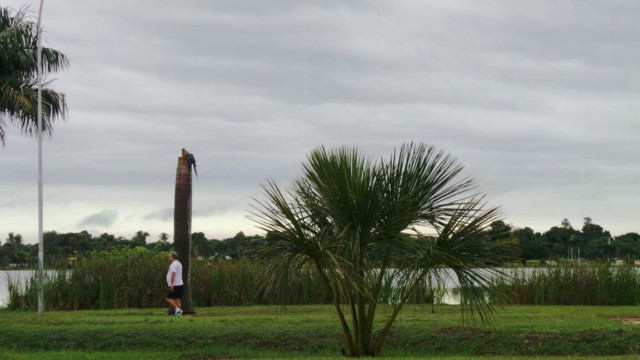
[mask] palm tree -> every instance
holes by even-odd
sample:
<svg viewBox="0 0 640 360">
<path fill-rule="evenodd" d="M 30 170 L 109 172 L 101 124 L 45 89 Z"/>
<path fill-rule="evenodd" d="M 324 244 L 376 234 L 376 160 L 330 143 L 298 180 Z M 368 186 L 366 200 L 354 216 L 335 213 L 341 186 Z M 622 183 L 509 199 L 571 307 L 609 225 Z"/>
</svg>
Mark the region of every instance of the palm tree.
<svg viewBox="0 0 640 360">
<path fill-rule="evenodd" d="M 483 197 L 473 192 L 472 180 L 458 177 L 464 168 L 452 157 L 425 145 L 406 144 L 388 159 L 375 161 L 350 148 L 342 148 L 330 151 L 320 147 L 313 151 L 302 167 L 303 174 L 285 193 L 272 181 L 263 186 L 266 199 L 257 202 L 252 216 L 260 228 L 272 235 L 273 240 L 256 251 L 256 257 L 267 265 L 262 282 L 266 293 L 275 291 L 284 296 L 291 279 L 304 272 L 313 271 L 321 277 L 330 293 L 341 325 L 346 353 L 350 356 L 374 356 L 378 354 L 399 312 L 417 288 L 431 280 L 433 286 L 443 286 L 447 272 L 442 270 L 447 267 L 458 277 L 465 312 L 485 318 L 495 310 L 486 295 L 497 295 L 491 285 L 491 271 L 481 268 L 490 253 L 485 245 L 486 231 L 490 223 L 500 218 L 497 208 L 486 209 Z M 383 326 L 374 337 L 373 326 L 382 290 L 392 282 L 399 297 Z"/>
<path fill-rule="evenodd" d="M 5 144 L 5 126 L 7 122 L 18 125 L 25 134 L 35 134 L 37 130 L 37 33 L 36 24 L 30 20 L 28 14 L 24 9 L 14 12 L 6 8 L 0 8 L 0 143 Z M 67 113 L 67 106 L 64 94 L 50 89 L 51 81 L 45 81 L 42 91 L 43 121 L 43 131 L 50 134 L 52 129 L 51 122 L 56 118 L 65 118 Z M 43 46 L 42 51 L 42 66 L 43 74 L 52 73 L 68 67 L 68 59 L 60 52 Z"/>
<path fill-rule="evenodd" d="M 191 166 L 185 157 L 181 156 L 178 160 L 176 175 L 174 212 L 174 247 L 179 255 L 179 260 L 182 264 L 184 285 L 182 299 L 182 309 L 185 314 L 194 314 L 195 312 L 192 301 L 190 289 L 190 268 L 191 246 L 192 195 L 192 179 Z"/>
<path fill-rule="evenodd" d="M 165 232 L 162 232 L 159 237 L 158 241 L 164 244 L 167 244 L 169 239 L 169 235 Z"/>
</svg>

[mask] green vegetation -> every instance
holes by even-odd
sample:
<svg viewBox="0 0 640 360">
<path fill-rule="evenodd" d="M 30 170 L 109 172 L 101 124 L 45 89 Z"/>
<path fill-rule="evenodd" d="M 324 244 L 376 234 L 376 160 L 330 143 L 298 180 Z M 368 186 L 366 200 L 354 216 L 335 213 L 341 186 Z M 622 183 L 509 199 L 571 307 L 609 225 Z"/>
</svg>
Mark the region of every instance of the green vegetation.
<svg viewBox="0 0 640 360">
<path fill-rule="evenodd" d="M 165 309 L 47 312 L 41 317 L 31 312 L 0 311 L 4 325 L 0 329 L 0 351 L 17 357 L 23 354 L 78 354 L 82 352 L 96 352 L 105 358 L 118 358 L 131 352 L 157 358 L 175 359 L 180 356 L 202 354 L 230 355 L 236 358 L 290 358 L 327 357 L 340 358 L 341 338 L 335 311 L 331 305 L 308 306 L 285 307 L 261 306 L 198 308 L 198 315 L 178 319 L 166 315 Z M 475 354 L 493 358 L 499 356 L 579 356 L 634 355 L 640 352 L 640 327 L 623 323 L 615 318 L 637 316 L 638 310 L 634 307 L 548 307 L 510 306 L 499 312 L 491 323 L 465 327 L 461 326 L 459 306 L 434 306 L 430 306 L 408 305 L 400 314 L 392 330 L 382 355 L 388 357 L 457 356 L 463 359 Z M 382 317 L 392 310 L 387 306 L 381 306 L 377 309 Z M 379 327 L 383 322 L 375 320 Z"/>
<path fill-rule="evenodd" d="M 85 231 L 74 233 L 58 233 L 54 231 L 48 231 L 44 233 L 45 266 L 49 268 L 67 268 L 73 266 L 74 262 L 80 259 L 91 257 L 93 253 L 103 251 L 120 251 L 124 249 L 145 249 L 168 252 L 173 249 L 173 244 L 169 242 L 169 235 L 162 232 L 156 242 L 148 242 L 149 233 L 140 229 L 131 238 L 119 237 L 106 233 L 96 237 Z M 191 237 L 193 257 L 212 258 L 227 258 L 238 259 L 246 256 L 247 252 L 264 243 L 269 238 L 256 235 L 247 237 L 242 231 L 230 238 L 219 240 L 206 238 L 203 232 L 194 232 Z M 9 233 L 5 241 L 0 248 L 0 267 L 9 268 L 33 268 L 37 266 L 38 244 L 24 244 L 23 237 L 19 234 Z"/>
<path fill-rule="evenodd" d="M 168 265 L 167 253 L 138 247 L 136 248 L 124 248 L 107 252 L 95 252 L 90 257 L 79 259 L 71 270 L 51 270 L 45 279 L 44 294 L 46 309 L 67 310 L 91 309 L 138 308 L 160 307 L 164 305 L 165 287 L 165 276 Z M 192 295 L 195 306 L 239 305 L 276 303 L 276 293 L 268 294 L 261 292 L 257 280 L 265 268 L 258 263 L 253 263 L 244 258 L 239 260 L 207 259 L 193 259 L 192 264 Z M 287 304 L 307 304 L 328 301 L 326 291 L 318 278 L 311 273 L 292 284 L 286 299 L 281 299 Z M 24 284 L 10 283 L 9 309 L 35 309 L 37 304 L 37 278 L 35 274 Z M 23 290 L 20 285 L 26 285 Z"/>
<path fill-rule="evenodd" d="M 85 352 L 71 351 L 37 352 L 32 353 L 12 352 L 6 353 L 2 359 L 21 360 L 33 359 L 42 360 L 107 360 L 122 359 L 153 360 L 220 360 L 238 358 L 254 358 L 295 360 L 299 359 L 312 360 L 345 359 L 341 356 L 321 356 L 313 355 L 297 356 L 293 354 L 278 352 L 264 352 L 257 354 L 239 349 L 234 354 L 241 354 L 233 358 L 229 354 L 211 353 L 191 353 L 181 354 L 174 352 L 129 351 L 123 352 Z M 543 359 L 562 360 L 592 360 L 596 359 L 607 360 L 637 360 L 636 354 L 626 356 L 608 356 L 604 357 L 584 356 L 569 356 L 565 357 L 549 356 L 537 356 L 533 357 L 513 356 L 429 356 L 429 360 L 485 360 L 489 359 L 494 360 L 539 360 Z M 393 357 L 378 357 L 382 359 L 400 359 L 405 360 L 424 359 L 424 356 L 395 356 Z"/>
<path fill-rule="evenodd" d="M 37 130 L 37 110 L 38 95 L 37 70 L 38 66 L 37 57 L 37 27 L 25 10 L 13 11 L 4 7 L 0 7 L 0 144 L 5 145 L 5 119 L 19 126 L 24 133 L 35 134 Z M 42 90 L 42 119 L 43 131 L 51 133 L 51 123 L 53 119 L 66 116 L 67 108 L 64 94 L 55 91 L 50 88 L 51 81 L 45 81 Z M 42 64 L 43 76 L 64 69 L 68 64 L 67 58 L 60 52 L 43 46 L 42 51 Z"/>
<path fill-rule="evenodd" d="M 342 331 L 345 354 L 350 357 L 375 356 L 379 354 L 400 311 L 421 285 L 429 284 L 442 289 L 445 281 L 441 275 L 443 267 L 455 273 L 465 311 L 485 317 L 493 311 L 493 303 L 484 295 L 492 291 L 491 269 L 481 268 L 497 259 L 486 242 L 488 226 L 499 218 L 498 208 L 485 208 L 484 195 L 475 193 L 473 181 L 460 175 L 464 167 L 452 156 L 429 146 L 411 143 L 403 145 L 387 159 L 371 159 L 355 149 L 344 147 L 332 150 L 321 148 L 313 150 L 302 167 L 302 175 L 284 192 L 273 181 L 264 186 L 265 200 L 258 202 L 253 217 L 261 229 L 272 235 L 272 239 L 254 252 L 258 261 L 264 262 L 265 270 L 261 280 L 267 293 L 275 291 L 283 297 L 287 297 L 292 280 L 313 270 L 324 284 L 334 305 Z M 382 324 L 376 324 L 377 308 L 381 301 L 382 290 L 392 282 L 396 299 Z"/>
<path fill-rule="evenodd" d="M 54 271 L 45 284 L 45 302 L 49 310 L 135 308 L 163 306 L 164 287 L 164 274 L 167 266 L 166 253 L 153 249 L 123 247 L 109 252 L 96 252 L 90 257 L 79 259 L 71 271 L 65 270 Z M 500 276 L 495 282 L 511 304 L 553 305 L 640 305 L 640 275 L 636 268 L 625 266 L 612 267 L 607 265 L 541 267 L 528 277 L 524 272 L 529 270 L 516 270 L 512 280 Z M 227 306 L 261 304 L 276 304 L 278 300 L 276 292 L 265 294 L 260 288 L 257 280 L 264 271 L 264 265 L 242 258 L 238 260 L 194 259 L 192 271 L 193 297 L 196 306 Z M 331 302 L 330 294 L 312 269 L 292 279 L 286 299 L 279 299 L 288 304 L 326 304 Z M 24 292 L 15 284 L 10 284 L 10 309 L 35 309 L 37 294 L 36 280 L 35 276 L 27 282 Z M 429 304 L 438 299 L 442 290 L 425 285 L 416 290 L 406 303 Z M 387 304 L 397 302 L 397 294 L 391 286 L 384 286 L 379 293 L 378 303 Z"/>
<path fill-rule="evenodd" d="M 141 248 L 125 248 L 108 252 L 96 252 L 92 257 L 79 259 L 73 269 L 50 271 L 45 284 L 45 304 L 49 310 L 105 309 L 159 307 L 164 305 L 164 276 L 167 266 L 167 253 Z M 640 270 L 629 266 L 592 265 L 588 266 L 566 266 L 531 269 L 514 269 L 513 277 L 499 276 L 494 283 L 510 304 L 534 305 L 640 305 Z M 331 304 L 330 293 L 312 268 L 291 279 L 286 298 L 278 298 L 277 292 L 265 293 L 258 281 L 265 270 L 264 265 L 244 258 L 237 260 L 193 259 L 192 274 L 193 299 L 195 306 L 229 306 L 284 303 L 291 304 Z M 17 283 L 10 283 L 10 309 L 34 310 L 37 302 L 36 276 L 32 276 L 23 291 Z M 411 304 L 429 304 L 441 298 L 443 289 L 423 284 L 417 288 L 407 302 Z M 378 296 L 378 304 L 389 304 L 398 302 L 398 294 L 392 286 L 392 281 L 387 278 Z"/>
<path fill-rule="evenodd" d="M 499 278 L 497 282 L 502 291 L 507 294 L 511 304 L 534 305 L 640 305 L 640 271 L 636 268 L 628 266 L 612 266 L 602 265 L 565 266 L 527 270 L 533 272 L 528 274 L 524 270 L 515 272 L 511 279 Z"/>
<path fill-rule="evenodd" d="M 488 245 L 504 242 L 510 243 L 510 251 L 498 250 L 494 253 L 496 262 L 503 261 L 505 256 L 510 257 L 501 265 L 510 266 L 523 266 L 522 262 L 526 260 L 526 266 L 543 266 L 551 264 L 573 263 L 577 262 L 579 248 L 581 260 L 609 262 L 614 258 L 622 260 L 629 264 L 640 257 L 640 234 L 632 232 L 615 237 L 587 217 L 581 229 L 574 229 L 566 219 L 560 227 L 555 226 L 543 233 L 536 232 L 530 228 L 513 228 L 499 220 L 492 223 L 485 240 Z M 167 251 L 173 248 L 169 235 L 163 232 L 157 239 L 149 242 L 149 234 L 141 230 L 129 238 L 106 233 L 99 236 L 93 236 L 86 231 L 74 233 L 58 233 L 54 231 L 45 231 L 44 238 L 46 267 L 66 267 L 73 259 L 87 257 L 94 251 L 107 251 L 116 249 L 142 247 Z M 272 239 L 273 234 L 246 236 L 242 231 L 232 237 L 224 239 L 208 239 L 203 232 L 195 232 L 191 234 L 193 256 L 206 258 L 219 257 L 236 259 L 248 256 L 255 248 L 263 245 Z M 24 268 L 37 266 L 37 244 L 24 244 L 21 234 L 10 233 L 0 247 L 0 267 L 7 267 L 11 264 Z"/>
<path fill-rule="evenodd" d="M 495 238 L 508 237 L 514 241 L 518 250 L 517 257 L 526 260 L 547 260 L 552 259 L 556 261 L 563 259 L 570 259 L 574 261 L 579 258 L 590 260 L 609 261 L 615 258 L 631 263 L 635 260 L 640 258 L 640 234 L 633 232 L 614 237 L 601 226 L 593 222 L 590 217 L 585 217 L 581 229 L 575 229 L 568 220 L 564 219 L 559 227 L 555 226 L 543 233 L 536 233 L 531 228 L 517 229 L 512 229 L 508 226 L 503 224 L 510 231 L 510 235 L 499 235 Z M 494 227 L 499 228 L 499 224 L 494 224 Z M 497 234 L 506 234 L 502 231 Z"/>
<path fill-rule="evenodd" d="M 166 255 L 141 248 L 107 252 L 95 252 L 91 258 L 80 260 L 72 271 L 64 270 L 58 270 L 50 272 L 46 275 L 44 287 L 44 298 L 47 309 L 69 310 L 84 309 L 105 309 L 139 307 L 155 307 L 162 306 L 164 291 L 164 274 L 167 264 Z M 35 273 L 26 283 L 23 292 L 21 284 L 9 282 L 10 309 L 35 309 L 37 305 L 37 277 Z"/>
</svg>

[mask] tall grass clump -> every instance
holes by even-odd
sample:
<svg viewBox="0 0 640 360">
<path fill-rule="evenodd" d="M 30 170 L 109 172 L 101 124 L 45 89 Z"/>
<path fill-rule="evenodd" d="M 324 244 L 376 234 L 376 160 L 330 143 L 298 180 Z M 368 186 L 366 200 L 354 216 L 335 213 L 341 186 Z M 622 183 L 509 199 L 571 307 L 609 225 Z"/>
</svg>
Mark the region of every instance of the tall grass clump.
<svg viewBox="0 0 640 360">
<path fill-rule="evenodd" d="M 47 310 L 63 310 L 131 308 L 149 308 L 165 306 L 166 286 L 165 277 L 168 265 L 167 253 L 142 248 L 133 248 L 94 253 L 76 262 L 72 268 L 46 271 L 44 286 L 44 298 Z M 606 265 L 565 266 L 548 268 L 522 268 L 495 277 L 494 281 L 498 291 L 504 293 L 511 304 L 543 305 L 640 305 L 640 273 L 637 268 L 622 266 L 614 267 Z M 309 268 L 304 269 L 288 282 L 289 288 L 284 292 L 262 287 L 260 279 L 264 274 L 264 264 L 246 259 L 234 260 L 194 258 L 191 263 L 191 284 L 192 298 L 195 306 L 232 306 L 262 304 L 326 304 L 331 302 L 330 294 L 315 269 Z M 37 273 L 21 283 L 9 278 L 9 309 L 33 310 L 37 308 Z M 427 304 L 440 303 L 447 291 L 463 300 L 468 296 L 488 296 L 488 294 L 462 294 L 458 289 L 449 290 L 436 286 L 427 278 L 405 302 L 417 304 Z M 400 299 L 397 275 L 390 270 L 384 277 L 381 289 L 375 301 L 379 304 L 396 304 Z"/>
<path fill-rule="evenodd" d="M 509 280 L 497 279 L 497 285 L 501 287 L 504 292 L 508 294 L 512 304 L 541 305 L 636 305 L 640 304 L 640 272 L 636 268 L 629 266 L 612 267 L 607 264 L 600 265 L 582 265 L 532 269 L 516 271 Z"/>
<path fill-rule="evenodd" d="M 164 306 L 167 289 L 165 277 L 168 266 L 167 254 L 143 248 L 134 248 L 95 253 L 76 262 L 72 268 L 48 271 L 44 283 L 44 298 L 47 309 L 64 310 L 130 308 L 150 308 Z M 191 284 L 192 298 L 195 306 L 230 306 L 256 304 L 311 304 L 328 303 L 330 300 L 323 284 L 313 272 L 308 272 L 292 283 L 286 299 L 278 299 L 275 292 L 265 292 L 259 285 L 259 278 L 263 272 L 262 264 L 244 260 L 202 259 L 194 258 L 191 263 Z M 30 310 L 37 308 L 37 276 L 35 272 L 23 285 L 10 279 L 8 308 Z"/>
<path fill-rule="evenodd" d="M 415 289 L 405 302 L 408 304 L 440 304 L 447 290 L 436 284 L 434 279 L 427 277 L 415 287 Z M 380 290 L 376 299 L 377 303 L 382 304 L 398 304 L 401 300 L 401 296 L 406 289 L 400 288 L 397 279 L 398 275 L 395 270 L 388 270 L 383 276 Z M 367 279 L 367 281 L 373 281 L 373 279 Z M 375 277 L 379 274 L 374 273 Z"/>
<path fill-rule="evenodd" d="M 266 291 L 260 287 L 259 278 L 263 275 L 264 267 L 261 263 L 243 258 L 231 261 L 220 259 L 192 261 L 191 287 L 193 302 L 198 306 L 230 306 L 260 304 L 288 304 L 293 305 L 329 303 L 330 299 L 324 285 L 314 271 L 306 272 L 292 282 L 285 299 L 278 299 L 279 294 L 274 291 Z"/>
<path fill-rule="evenodd" d="M 46 272 L 44 284 L 44 300 L 47 309 L 65 310 L 92 309 L 133 308 L 158 307 L 164 303 L 163 295 L 166 291 L 163 287 L 167 261 L 165 255 L 142 248 L 136 248 L 93 253 L 91 257 L 79 260 L 71 269 L 61 269 Z M 10 282 L 10 300 L 8 305 L 9 309 L 33 309 L 37 307 L 37 275 L 35 274 L 23 284 Z"/>
</svg>

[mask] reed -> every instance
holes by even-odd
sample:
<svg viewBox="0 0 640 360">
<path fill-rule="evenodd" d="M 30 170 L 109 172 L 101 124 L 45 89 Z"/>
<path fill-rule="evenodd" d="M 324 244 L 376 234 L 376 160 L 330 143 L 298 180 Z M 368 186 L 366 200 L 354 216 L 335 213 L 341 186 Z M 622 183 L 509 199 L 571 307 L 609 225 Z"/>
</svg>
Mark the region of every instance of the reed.
<svg viewBox="0 0 640 360">
<path fill-rule="evenodd" d="M 168 264 L 165 253 L 138 247 L 94 253 L 89 257 L 81 259 L 71 269 L 49 270 L 45 276 L 44 293 L 46 309 L 65 310 L 163 307 L 166 293 L 165 275 Z M 640 272 L 634 267 L 614 267 L 607 265 L 584 265 L 547 268 L 516 269 L 503 276 L 499 276 L 494 280 L 496 286 L 512 304 L 537 305 L 640 305 Z M 259 263 L 245 259 L 233 260 L 193 258 L 191 265 L 191 284 L 192 298 L 195 306 L 230 306 L 268 304 L 295 305 L 331 303 L 329 294 L 317 274 L 311 269 L 307 269 L 294 278 L 282 299 L 282 293 L 274 291 L 265 293 L 259 282 L 264 267 Z M 37 309 L 37 278 L 35 274 L 22 285 L 13 280 L 9 282 L 9 309 Z M 447 290 L 427 282 L 419 287 L 407 302 L 417 304 L 439 304 Z M 378 295 L 377 302 L 383 304 L 396 304 L 399 300 L 396 281 L 389 275 Z"/>
<path fill-rule="evenodd" d="M 76 263 L 72 269 L 61 269 L 48 272 L 45 277 L 44 288 L 44 298 L 47 309 L 65 310 L 157 307 L 163 305 L 163 297 L 165 290 L 162 286 L 164 279 L 163 269 L 166 265 L 166 256 L 142 248 L 120 249 L 115 251 L 95 253 L 89 258 L 82 259 Z M 10 294 L 9 309 L 34 309 L 37 304 L 37 278 L 35 274 L 23 284 L 9 282 Z"/>
<path fill-rule="evenodd" d="M 313 271 L 304 272 L 291 283 L 285 299 L 279 299 L 276 293 L 263 293 L 258 280 L 264 270 L 261 264 L 242 258 L 238 260 L 199 260 L 192 262 L 192 295 L 194 303 L 198 306 L 228 306 L 262 304 L 283 304 L 294 305 L 330 303 L 330 298 L 319 277 L 315 276 Z"/>
<path fill-rule="evenodd" d="M 541 268 L 515 271 L 510 279 L 500 278 L 496 279 L 496 285 L 507 294 L 513 304 L 534 305 L 635 305 L 640 304 L 640 272 L 636 268 L 628 266 L 613 267 L 606 264 L 599 265 L 565 266 L 550 268 Z"/>
<path fill-rule="evenodd" d="M 406 301 L 409 304 L 441 304 L 443 298 L 447 290 L 427 278 L 425 281 L 417 285 L 415 289 Z M 404 284 L 400 284 L 394 279 L 393 272 L 389 271 L 383 276 L 383 280 L 376 301 L 380 304 L 399 304 L 401 297 L 405 290 L 399 287 L 408 285 Z M 372 279 L 368 279 L 369 281 L 373 281 Z"/>
<path fill-rule="evenodd" d="M 165 275 L 168 265 L 166 254 L 142 248 L 95 253 L 87 258 L 81 259 L 70 269 L 51 270 L 45 277 L 44 290 L 46 309 L 61 310 L 135 308 L 164 307 L 166 291 Z M 193 301 L 196 306 L 229 306 L 259 304 L 274 304 L 278 303 L 293 305 L 330 303 L 329 296 L 319 278 L 311 272 L 301 275 L 291 285 L 285 299 L 278 298 L 276 294 L 264 294 L 260 289 L 258 280 L 263 270 L 259 264 L 246 260 L 199 259 L 194 258 L 191 263 L 191 288 Z M 24 285 L 11 280 L 9 284 L 10 300 L 8 305 L 9 309 L 35 309 L 37 305 L 37 276 L 33 275 Z"/>
</svg>

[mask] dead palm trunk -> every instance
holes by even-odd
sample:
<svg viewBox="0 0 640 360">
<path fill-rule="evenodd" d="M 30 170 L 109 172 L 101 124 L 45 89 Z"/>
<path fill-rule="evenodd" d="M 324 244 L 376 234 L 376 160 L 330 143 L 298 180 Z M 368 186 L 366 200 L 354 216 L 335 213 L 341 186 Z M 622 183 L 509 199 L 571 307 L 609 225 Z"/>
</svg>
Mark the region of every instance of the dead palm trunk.
<svg viewBox="0 0 640 360">
<path fill-rule="evenodd" d="M 190 289 L 190 267 L 191 245 L 191 229 L 192 207 L 192 179 L 191 168 L 187 161 L 184 157 L 179 157 L 177 166 L 175 192 L 174 219 L 174 247 L 179 255 L 179 260 L 182 264 L 184 285 L 182 299 L 181 297 L 182 307 L 185 314 L 195 314 L 193 306 Z"/>
</svg>

